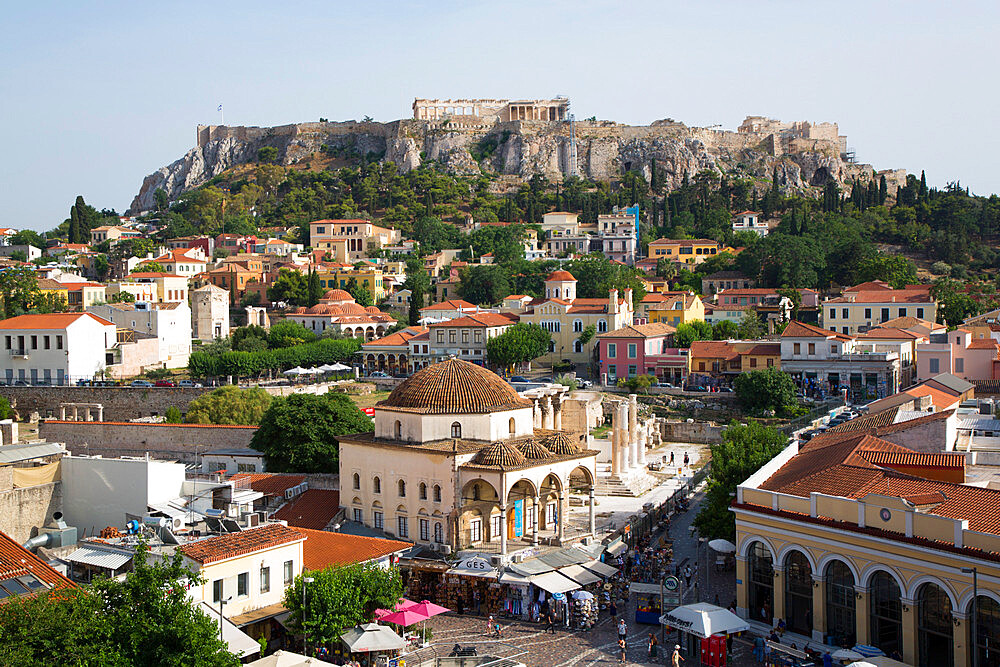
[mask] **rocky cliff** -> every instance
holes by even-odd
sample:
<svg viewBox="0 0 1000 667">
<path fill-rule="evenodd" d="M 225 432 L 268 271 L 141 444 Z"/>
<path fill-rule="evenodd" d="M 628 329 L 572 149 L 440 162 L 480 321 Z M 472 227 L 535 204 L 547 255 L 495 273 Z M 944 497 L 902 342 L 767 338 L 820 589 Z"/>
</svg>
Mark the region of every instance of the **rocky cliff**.
<svg viewBox="0 0 1000 667">
<path fill-rule="evenodd" d="M 793 189 L 824 184 L 829 178 L 845 183 L 860 175 L 872 175 L 874 168 L 845 161 L 836 142 L 794 140 L 768 133 L 692 128 L 673 121 L 659 121 L 649 126 L 628 126 L 606 121 L 577 121 L 571 130 L 568 122 L 520 121 L 475 125 L 437 121 L 404 120 L 385 123 L 303 123 L 270 128 L 248 127 L 198 126 L 198 145 L 178 160 L 147 176 L 129 209 L 132 214 L 153 209 L 155 191 L 162 187 L 172 199 L 237 165 L 255 161 L 259 149 L 268 145 L 278 149 L 279 161 L 290 166 L 322 150 L 346 157 L 375 156 L 394 163 L 403 171 L 415 168 L 424 160 L 435 160 L 455 174 L 472 175 L 484 172 L 527 179 L 537 173 L 553 179 L 574 173 L 585 178 L 607 181 L 630 169 L 642 169 L 648 179 L 653 159 L 668 187 L 680 186 L 685 171 L 692 176 L 705 168 L 740 173 L 769 184 L 775 168 L 784 188 Z M 904 170 L 884 172 L 892 190 L 906 181 Z"/>
</svg>

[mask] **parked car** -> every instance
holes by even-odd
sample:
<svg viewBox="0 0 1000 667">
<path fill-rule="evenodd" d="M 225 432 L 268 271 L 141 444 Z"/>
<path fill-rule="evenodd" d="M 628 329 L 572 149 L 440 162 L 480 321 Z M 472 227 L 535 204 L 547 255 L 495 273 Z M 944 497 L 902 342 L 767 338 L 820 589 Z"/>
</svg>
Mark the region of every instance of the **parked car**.
<svg viewBox="0 0 1000 667">
<path fill-rule="evenodd" d="M 370 374 L 369 377 L 380 378 L 387 378 L 390 376 L 386 373 L 381 371 L 375 371 Z"/>
<path fill-rule="evenodd" d="M 593 385 L 592 381 L 588 380 L 582 380 L 578 383 L 581 388 L 589 388 L 593 386 Z"/>
<path fill-rule="evenodd" d="M 177 384 L 178 387 L 187 388 L 200 388 L 204 386 L 200 383 L 196 382 L 192 380 L 180 380 Z"/>
<path fill-rule="evenodd" d="M 731 387 L 725 386 L 718 388 L 718 392 L 723 393 L 733 393 L 734 390 Z"/>
<path fill-rule="evenodd" d="M 176 387 L 177 385 L 174 381 L 168 380 L 160 379 L 162 380 L 157 380 L 154 384 L 155 387 Z"/>
<path fill-rule="evenodd" d="M 552 377 L 546 376 L 542 377 L 531 380 L 532 382 L 541 383 L 553 383 L 554 381 Z"/>
<path fill-rule="evenodd" d="M 684 390 L 689 392 L 706 393 L 709 391 L 707 387 L 699 385 L 692 385 L 684 388 Z"/>
<path fill-rule="evenodd" d="M 77 387 L 78 386 L 91 386 L 92 382 L 91 380 L 87 379 L 81 379 L 76 382 Z"/>
<path fill-rule="evenodd" d="M 528 381 L 527 379 L 522 376 L 512 376 L 509 380 L 510 383 L 520 382 L 521 383 L 527 383 Z"/>
<path fill-rule="evenodd" d="M 136 379 L 132 381 L 130 386 L 134 387 L 149 388 L 153 387 L 154 385 L 153 383 L 147 380 Z"/>
</svg>

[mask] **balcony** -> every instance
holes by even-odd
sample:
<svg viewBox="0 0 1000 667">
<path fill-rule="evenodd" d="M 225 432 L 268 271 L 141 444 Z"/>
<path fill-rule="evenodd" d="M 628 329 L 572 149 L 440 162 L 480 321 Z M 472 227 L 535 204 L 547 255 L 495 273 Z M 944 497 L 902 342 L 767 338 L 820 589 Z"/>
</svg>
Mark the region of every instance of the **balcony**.
<svg viewBox="0 0 1000 667">
<path fill-rule="evenodd" d="M 7 351 L 11 357 L 27 359 L 31 357 L 27 349 L 11 349 Z"/>
</svg>

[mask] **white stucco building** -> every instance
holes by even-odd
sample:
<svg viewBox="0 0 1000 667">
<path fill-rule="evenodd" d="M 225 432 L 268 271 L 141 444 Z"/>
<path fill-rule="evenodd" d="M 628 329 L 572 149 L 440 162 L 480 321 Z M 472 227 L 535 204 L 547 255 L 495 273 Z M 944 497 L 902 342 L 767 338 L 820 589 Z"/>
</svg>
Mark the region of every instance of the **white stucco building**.
<svg viewBox="0 0 1000 667">
<path fill-rule="evenodd" d="M 107 319 L 88 312 L 82 313 L 34 314 L 20 316 L 0 321 L 0 335 L 4 343 L 4 356 L 0 358 L 0 374 L 7 385 L 22 381 L 28 383 L 69 384 L 83 378 L 90 379 L 109 364 L 109 358 L 116 343 L 116 325 Z"/>
<path fill-rule="evenodd" d="M 159 362 L 166 368 L 181 368 L 187 365 L 191 349 L 192 332 L 191 323 L 191 310 L 185 301 L 169 303 L 153 303 L 143 302 L 106 304 L 91 306 L 87 311 L 113 323 L 123 329 L 130 329 L 140 333 L 156 336 L 159 343 Z"/>
<path fill-rule="evenodd" d="M 208 284 L 191 292 L 192 302 L 191 307 L 192 313 L 193 337 L 206 342 L 210 342 L 218 338 L 228 337 L 230 332 L 230 320 L 229 316 L 230 296 L 229 291 L 218 287 L 212 284 Z"/>
</svg>

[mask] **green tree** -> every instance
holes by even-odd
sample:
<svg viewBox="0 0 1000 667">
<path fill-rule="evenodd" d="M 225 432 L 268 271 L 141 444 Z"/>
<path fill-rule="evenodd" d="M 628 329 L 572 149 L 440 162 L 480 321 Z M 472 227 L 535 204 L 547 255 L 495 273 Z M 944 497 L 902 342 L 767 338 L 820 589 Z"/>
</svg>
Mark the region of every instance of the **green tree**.
<svg viewBox="0 0 1000 667">
<path fill-rule="evenodd" d="M 230 340 L 230 349 L 240 351 L 254 352 L 269 349 L 268 330 L 256 324 L 237 328 L 233 331 Z"/>
<path fill-rule="evenodd" d="M 166 423 L 174 424 L 178 424 L 183 422 L 182 416 L 180 411 L 176 406 L 171 406 L 167 408 L 165 415 L 165 419 Z"/>
<path fill-rule="evenodd" d="M 45 664 L 161 667 L 236 667 L 241 663 L 220 638 L 216 621 L 203 613 L 188 595 L 188 583 L 203 583 L 198 573 L 187 568 L 179 551 L 170 557 L 149 564 L 147 546 L 140 544 L 133 558 L 133 571 L 123 579 L 100 578 L 86 588 L 43 591 L 29 597 L 9 598 L 0 608 L 0 665 L 41 665 Z"/>
<path fill-rule="evenodd" d="M 376 609 L 391 609 L 400 601 L 404 589 L 399 569 L 394 567 L 384 570 L 375 565 L 354 564 L 340 567 L 332 567 L 298 576 L 285 593 L 284 605 L 291 611 L 290 622 L 300 632 L 305 631 L 311 646 L 323 646 L 332 647 L 339 644 L 341 634 L 355 625 L 372 621 Z M 303 629 L 303 585 L 307 585 L 305 624 Z M 303 584 L 305 575 L 313 579 L 309 584 Z"/>
<path fill-rule="evenodd" d="M 692 342 L 700 340 L 712 340 L 713 336 L 713 326 L 704 321 L 700 320 L 696 320 L 691 322 L 679 324 L 674 335 L 675 344 L 680 348 L 689 348 Z"/>
<path fill-rule="evenodd" d="M 11 260 L 22 262 L 27 262 L 28 258 L 27 253 L 21 250 L 13 250 L 9 256 Z"/>
<path fill-rule="evenodd" d="M 753 413 L 759 414 L 766 410 L 783 411 L 795 405 L 796 388 L 794 382 L 786 373 L 774 368 L 769 368 L 760 370 L 753 370 L 739 374 L 735 379 L 733 384 L 735 392 L 744 408 Z"/>
<path fill-rule="evenodd" d="M 3 301 L 4 318 L 9 318 L 26 311 L 37 301 L 39 294 L 36 277 L 33 270 L 29 267 L 13 266 L 0 271 L 0 297 Z"/>
<path fill-rule="evenodd" d="M 321 285 L 319 275 L 314 271 L 310 270 L 307 281 L 307 305 L 311 307 L 317 304 L 322 297 L 324 293 L 323 289 Z"/>
<path fill-rule="evenodd" d="M 408 318 L 410 326 L 416 326 L 420 318 L 420 309 L 424 307 L 424 297 L 429 288 L 429 278 L 422 259 L 414 254 L 406 258 L 406 278 L 403 287 L 411 291 L 411 298 L 409 306 Z"/>
<path fill-rule="evenodd" d="M 316 335 L 299 323 L 291 320 L 284 320 L 272 325 L 267 335 L 269 349 L 285 348 L 312 342 L 316 340 Z"/>
<path fill-rule="evenodd" d="M 0 397 L 0 419 L 5 419 L 12 418 L 13 411 L 8 400 L 4 397 Z"/>
<path fill-rule="evenodd" d="M 502 267 L 498 265 L 482 265 L 463 270 L 458 290 L 461 297 L 466 300 L 479 305 L 490 305 L 498 303 L 511 293 L 508 272 Z"/>
<path fill-rule="evenodd" d="M 278 472 L 315 472 L 338 473 L 338 435 L 373 431 L 373 423 L 345 394 L 328 393 L 322 395 L 296 394 L 283 398 L 276 398 L 263 416 L 260 425 L 251 442 L 251 447 L 265 454 L 268 470 Z"/>
<path fill-rule="evenodd" d="M 186 423 L 226 425 L 256 425 L 261 423 L 264 414 L 272 403 L 272 396 L 259 387 L 245 389 L 232 385 L 227 385 L 200 396 L 190 402 L 186 416 Z"/>
<path fill-rule="evenodd" d="M 154 199 L 156 203 L 157 211 L 162 211 L 166 209 L 169 201 L 168 193 L 162 188 L 157 188 L 154 192 Z"/>
<path fill-rule="evenodd" d="M 593 339 L 596 334 L 596 325 L 591 324 L 585 327 L 577 338 L 578 341 L 584 346 L 585 346 Z"/>
<path fill-rule="evenodd" d="M 655 376 L 645 375 L 638 375 L 627 378 L 619 378 L 617 382 L 618 386 L 626 388 L 633 392 L 640 392 L 645 393 L 652 384 L 656 382 Z"/>
<path fill-rule="evenodd" d="M 270 146 L 260 147 L 257 153 L 257 158 L 260 163 L 272 163 L 276 161 L 278 157 L 278 149 Z"/>
<path fill-rule="evenodd" d="M 787 444 L 787 437 L 774 428 L 764 426 L 757 422 L 741 425 L 734 421 L 722 432 L 722 442 L 711 446 L 711 473 L 705 499 L 694 522 L 701 537 L 735 540 L 735 518 L 729 507 L 737 487 L 784 449 Z"/>
<path fill-rule="evenodd" d="M 548 352 L 551 339 L 551 334 L 535 324 L 519 323 L 510 327 L 503 333 L 487 341 L 487 358 L 490 364 L 496 367 L 507 369 L 517 364 L 528 362 L 542 356 Z"/>
<path fill-rule="evenodd" d="M 274 303 L 283 302 L 293 306 L 305 305 L 308 301 L 308 291 L 305 277 L 297 270 L 281 268 L 277 277 L 267 290 L 267 298 Z"/>
<path fill-rule="evenodd" d="M 743 312 L 743 316 L 738 326 L 738 338 L 745 340 L 754 340 L 759 338 L 766 333 L 766 329 L 757 312 L 753 308 L 748 308 Z"/>
<path fill-rule="evenodd" d="M 94 262 L 94 271 L 98 280 L 102 281 L 107 280 L 110 267 L 109 261 L 106 255 L 100 254 L 95 257 Z"/>
<path fill-rule="evenodd" d="M 166 269 L 160 262 L 148 262 L 137 265 L 132 271 L 134 273 L 146 272 L 151 273 L 166 273 Z"/>
<path fill-rule="evenodd" d="M 46 248 L 46 242 L 40 234 L 32 230 L 26 229 L 19 231 L 10 237 L 9 241 L 9 245 L 29 245 L 41 249 Z"/>
<path fill-rule="evenodd" d="M 857 283 L 878 280 L 888 282 L 893 288 L 899 289 L 909 284 L 917 283 L 918 278 L 915 266 L 912 261 L 901 255 L 888 255 L 879 253 L 862 261 L 856 276 Z"/>
<path fill-rule="evenodd" d="M 730 320 L 720 320 L 713 325 L 712 330 L 712 338 L 715 340 L 730 340 L 738 337 L 738 325 L 734 322 Z"/>
</svg>

